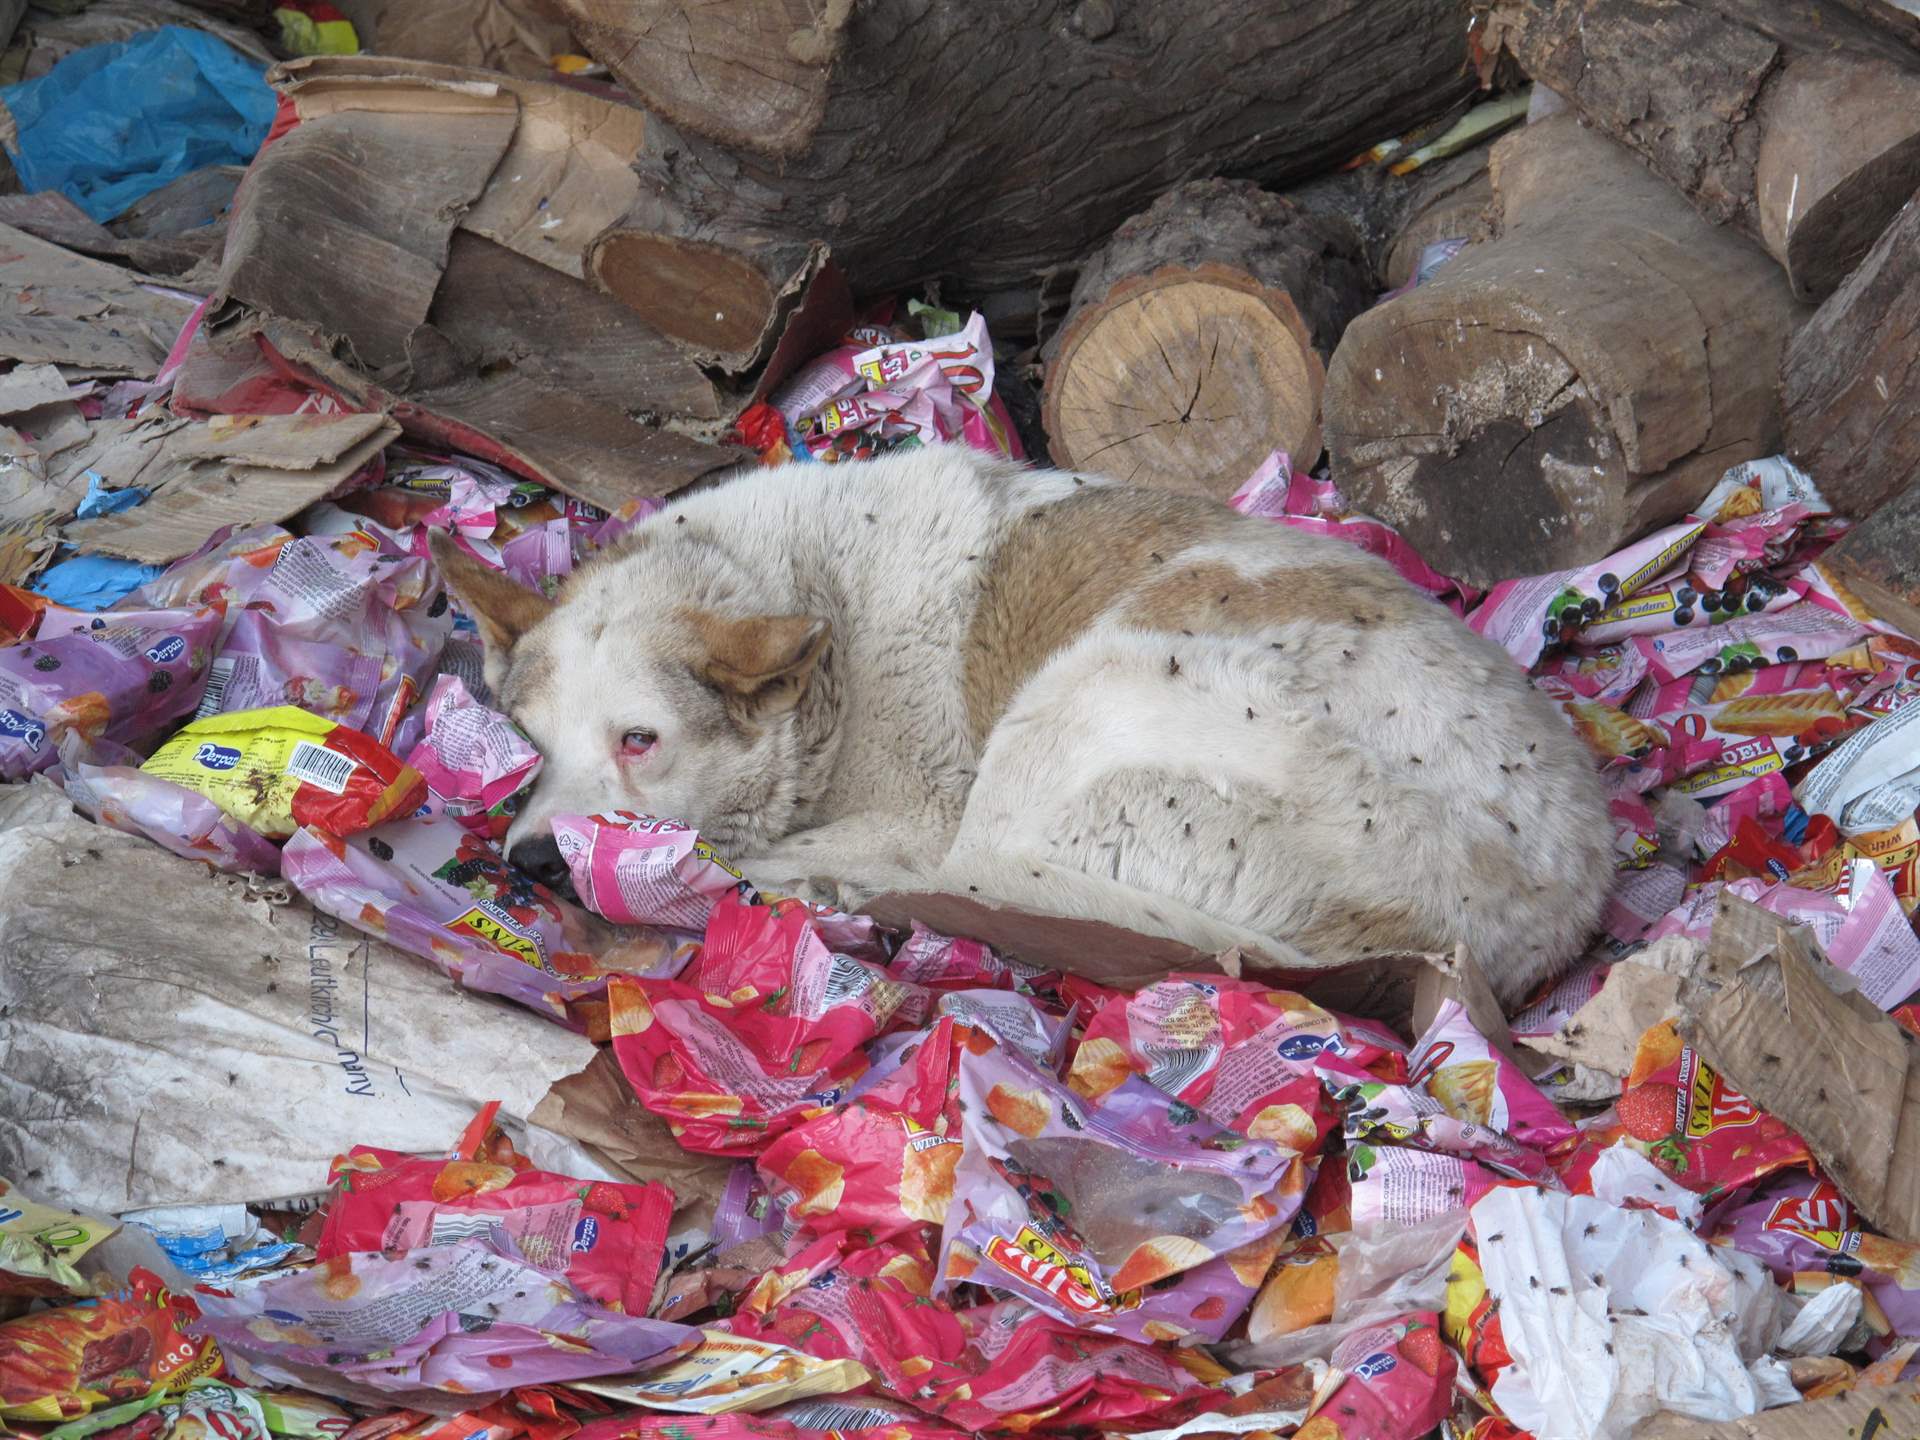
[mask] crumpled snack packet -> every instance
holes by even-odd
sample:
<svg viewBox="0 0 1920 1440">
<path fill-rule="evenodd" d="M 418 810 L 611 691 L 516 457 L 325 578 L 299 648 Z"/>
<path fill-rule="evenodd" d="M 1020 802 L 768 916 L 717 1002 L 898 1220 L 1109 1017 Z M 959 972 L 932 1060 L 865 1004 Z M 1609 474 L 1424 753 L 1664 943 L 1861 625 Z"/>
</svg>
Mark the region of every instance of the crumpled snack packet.
<svg viewBox="0 0 1920 1440">
<path fill-rule="evenodd" d="M 1771 665 L 1826 658 L 1851 644 L 1864 633 L 1864 627 L 1810 600 L 1775 611 L 1750 614 L 1723 624 L 1635 637 L 1631 643 L 1647 658 L 1651 676 L 1663 682 L 1692 674 L 1716 675 Z"/>
<path fill-rule="evenodd" d="M 1780 1281 L 1803 1293 L 1826 1284 L 1849 1280 L 1858 1284 L 1869 1298 L 1862 1315 L 1875 1335 L 1876 1352 L 1897 1339 L 1920 1338 L 1920 1248 L 1863 1231 L 1843 1194 L 1822 1175 L 1779 1175 L 1748 1198 L 1731 1198 L 1709 1216 L 1707 1234 L 1714 1244 L 1727 1245 L 1763 1262 Z"/>
<path fill-rule="evenodd" d="M 1345 1157 L 1351 1190 L 1351 1229 L 1364 1241 L 1387 1231 L 1415 1225 L 1455 1212 L 1463 1213 L 1490 1190 L 1511 1184 L 1527 1185 L 1531 1182 L 1509 1178 L 1471 1160 L 1441 1152 L 1362 1142 L 1351 1147 Z"/>
<path fill-rule="evenodd" d="M 228 624 L 211 665 L 200 716 L 290 704 L 364 732 L 385 745 L 397 745 L 401 719 L 423 692 L 452 628 L 449 602 L 431 561 L 411 555 L 398 537 L 370 521 L 344 532 L 296 538 L 275 525 L 216 537 L 135 595 L 135 600 L 226 604 Z"/>
<path fill-rule="evenodd" d="M 622 1071 L 645 1106 L 665 1120 L 681 1147 L 701 1154 L 756 1155 L 778 1134 L 836 1104 L 869 1064 L 859 1049 L 844 1050 L 829 1064 L 813 1060 L 828 1053 L 824 1042 L 816 1049 L 802 1048 L 785 1061 L 776 1059 L 734 1032 L 735 1011 L 690 984 L 614 976 L 607 985 L 612 1048 Z"/>
<path fill-rule="evenodd" d="M 47 1432 L 48 1440 L 79 1440 L 98 1435 L 104 1440 L 241 1440 L 269 1440 L 273 1436 L 291 1433 L 275 1427 L 275 1420 L 284 1422 L 285 1412 L 276 1405 L 270 1419 L 266 1396 L 202 1377 L 178 1392 L 163 1391 L 94 1412 Z M 344 1413 L 336 1411 L 341 1423 L 335 1434 L 341 1434 L 351 1422 Z"/>
<path fill-rule="evenodd" d="M 1547 647 L 1573 637 L 1581 628 L 1628 597 L 1640 593 L 1682 559 L 1706 529 L 1705 521 L 1691 519 L 1667 526 L 1586 567 L 1498 582 L 1467 618 L 1468 627 L 1500 644 L 1523 667 L 1532 667 Z"/>
<path fill-rule="evenodd" d="M 116 1233 L 121 1225 L 113 1220 L 67 1212 L 32 1201 L 7 1180 L 0 1177 L 0 1297 L 44 1297 L 91 1294 L 96 1286 L 75 1267 L 87 1252 Z"/>
<path fill-rule="evenodd" d="M 858 1230 L 864 1243 L 884 1242 L 920 1223 L 940 1224 L 946 1219 L 962 1145 L 954 1099 L 956 1051 L 969 1044 L 990 1049 L 994 1038 L 945 1017 L 914 1044 L 911 1057 L 878 1085 L 777 1137 L 756 1161 L 791 1231 L 812 1236 Z"/>
<path fill-rule="evenodd" d="M 1223 976 L 1173 975 L 1103 1009 L 1089 1021 L 1066 1081 L 1076 1093 L 1096 1101 L 1133 1074 L 1243 1135 L 1311 1154 L 1339 1120 L 1316 1075 L 1315 1064 L 1325 1054 L 1364 1071 L 1391 1053 L 1382 1044 L 1297 994 Z"/>
<path fill-rule="evenodd" d="M 594 1035 L 605 1035 L 606 991 L 610 975 L 671 973 L 686 961 L 686 952 L 652 931 L 615 932 L 597 917 L 568 903 L 508 864 L 487 841 L 446 817 L 412 816 L 344 840 L 312 827 L 299 830 L 282 851 L 282 874 L 319 909 L 430 961 L 464 986 L 508 997 Z"/>
<path fill-rule="evenodd" d="M 1545 1155 L 1484 1124 L 1457 1118 L 1429 1093 L 1418 1088 L 1367 1081 L 1333 1087 L 1334 1098 L 1348 1107 L 1344 1128 L 1349 1150 L 1358 1144 L 1404 1146 L 1456 1155 L 1502 1173 L 1556 1187 L 1558 1180 Z"/>
<path fill-rule="evenodd" d="M 528 1264 L 549 1275 L 562 1276 L 585 1297 L 610 1310 L 646 1315 L 660 1271 L 674 1203 L 673 1192 L 664 1185 L 588 1181 L 500 1162 L 474 1147 L 447 1160 L 421 1158 L 359 1145 L 336 1161 L 330 1181 L 335 1187 L 314 1252 L 322 1262 L 356 1251 L 406 1252 L 496 1232 L 505 1233 Z"/>
<path fill-rule="evenodd" d="M 577 1431 L 571 1440 L 695 1440 L 777 1440 L 975 1440 L 968 1432 L 923 1421 L 904 1422 L 890 1417 L 865 1425 L 845 1420 L 838 1411 L 850 1407 L 857 1417 L 860 1406 L 820 1408 L 823 1423 L 818 1425 L 766 1415 L 728 1414 L 711 1416 L 694 1431 L 687 1421 L 672 1414 L 655 1414 L 639 1411 L 589 1421 Z"/>
<path fill-rule="evenodd" d="M 126 1290 L 56 1308 L 40 1310 L 0 1324 L 0 1420 L 43 1424 L 76 1418 L 99 1406 L 183 1388 L 196 1378 L 222 1374 L 222 1355 L 214 1341 L 191 1334 L 192 1303 L 172 1295 L 153 1273 L 135 1267 Z"/>
<path fill-rule="evenodd" d="M 706 927 L 716 901 L 731 893 L 750 904 L 760 897 L 750 882 L 683 822 L 621 811 L 592 815 L 557 814 L 551 822 L 553 836 L 571 873 L 575 891 L 587 908 L 617 923 L 659 925 L 698 932 Z"/>
<path fill-rule="evenodd" d="M 1681 1040 L 1673 1021 L 1665 1021 L 1643 1033 L 1611 1124 L 1589 1127 L 1585 1135 L 1603 1145 L 1623 1134 L 1660 1169 L 1691 1191 L 1711 1197 L 1746 1186 L 1777 1169 L 1812 1164 L 1805 1142 L 1782 1122 L 1759 1110 Z M 1581 1189 L 1570 1173 L 1569 1186 Z"/>
<path fill-rule="evenodd" d="M 71 733 L 88 742 L 142 743 L 193 711 L 200 699 L 222 613 L 216 608 L 86 613 L 49 605 L 40 611 L 33 637 L 0 649 L 0 779 L 17 780 L 53 765 L 61 736 Z"/>
<path fill-rule="evenodd" d="M 62 789 L 75 806 L 101 824 L 149 839 L 183 858 L 202 861 L 225 873 L 277 876 L 280 868 L 280 848 L 246 824 L 229 816 L 209 797 L 145 772 L 135 764 L 93 762 L 88 757 L 112 747 L 91 747 L 71 732 L 60 743 Z"/>
<path fill-rule="evenodd" d="M 639 1379 L 578 1381 L 575 1387 L 603 1398 L 656 1410 L 712 1416 L 743 1411 L 760 1411 L 807 1398 L 843 1394 L 868 1384 L 872 1378 L 863 1366 L 850 1359 L 822 1360 L 780 1344 L 707 1329 L 697 1350 Z"/>
<path fill-rule="evenodd" d="M 205 795 L 229 815 L 265 837 L 284 838 L 306 825 L 336 836 L 352 835 L 417 809 L 427 797 L 424 779 L 370 736 L 292 706 L 211 715 L 184 726 L 142 766 L 142 773 Z"/>
<path fill-rule="evenodd" d="M 686 1355 L 700 1343 L 698 1330 L 603 1309 L 566 1282 L 528 1263 L 490 1232 L 485 1237 L 416 1249 L 392 1258 L 379 1253 L 344 1253 L 309 1269 L 230 1292 L 203 1285 L 195 1292 L 202 1318 L 195 1331 L 214 1337 L 267 1380 L 374 1403 L 389 1400 L 443 1411 L 448 1394 L 488 1397 L 519 1387 L 633 1372 Z"/>
<path fill-rule="evenodd" d="M 528 738 L 509 718 L 473 699 L 457 675 L 439 675 L 424 708 L 425 736 L 407 757 L 407 764 L 424 776 L 435 808 L 466 828 L 496 842 L 503 840 L 518 810 L 518 802 L 536 778 L 543 760 Z"/>
<path fill-rule="evenodd" d="M 1031 989 L 1049 975 L 1047 971 L 1009 957 L 1003 957 L 983 942 L 965 937 L 950 937 L 931 930 L 916 921 L 886 967 L 891 978 L 933 990 L 974 989 Z"/>
<path fill-rule="evenodd" d="M 998 1046 L 959 1061 L 964 1146 L 944 1229 L 938 1294 L 948 1294 L 961 1282 L 993 1285 L 1075 1325 L 1143 1340 L 1220 1339 L 1252 1300 L 1312 1177 L 1313 1164 L 1285 1145 L 1247 1139 L 1204 1120 L 1197 1110 L 1134 1078 L 1107 1092 L 1096 1108 L 1020 1055 Z"/>
<path fill-rule="evenodd" d="M 1421 1311 L 1363 1327 L 1344 1337 L 1332 1350 L 1331 1365 L 1347 1377 L 1295 1434 L 1295 1440 L 1421 1440 L 1450 1412 L 1457 1361 L 1443 1340 L 1437 1313 Z"/>
<path fill-rule="evenodd" d="M 1489 1293 L 1479 1258 L 1479 1244 L 1471 1231 L 1460 1239 L 1448 1272 L 1441 1329 L 1481 1382 L 1491 1384 L 1503 1368 L 1512 1363 L 1501 1323 L 1499 1306 Z"/>
<path fill-rule="evenodd" d="M 1410 1082 L 1438 1102 L 1448 1115 L 1461 1122 L 1488 1128 L 1541 1151 L 1572 1137 L 1576 1129 L 1512 1059 L 1491 1045 L 1475 1028 L 1461 1003 L 1450 999 L 1439 1007 L 1426 1033 L 1416 1043 L 1408 1058 Z"/>
</svg>

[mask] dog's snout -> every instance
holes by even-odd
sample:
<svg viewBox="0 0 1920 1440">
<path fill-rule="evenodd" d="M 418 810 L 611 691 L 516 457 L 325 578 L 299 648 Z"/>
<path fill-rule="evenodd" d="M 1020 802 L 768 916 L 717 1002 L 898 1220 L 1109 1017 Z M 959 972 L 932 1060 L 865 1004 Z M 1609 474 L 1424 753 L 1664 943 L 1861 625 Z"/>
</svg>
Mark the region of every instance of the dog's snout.
<svg viewBox="0 0 1920 1440">
<path fill-rule="evenodd" d="M 514 846 L 509 854 L 510 863 L 542 884 L 552 889 L 564 889 L 570 878 L 570 870 L 551 834 L 523 840 Z"/>
</svg>

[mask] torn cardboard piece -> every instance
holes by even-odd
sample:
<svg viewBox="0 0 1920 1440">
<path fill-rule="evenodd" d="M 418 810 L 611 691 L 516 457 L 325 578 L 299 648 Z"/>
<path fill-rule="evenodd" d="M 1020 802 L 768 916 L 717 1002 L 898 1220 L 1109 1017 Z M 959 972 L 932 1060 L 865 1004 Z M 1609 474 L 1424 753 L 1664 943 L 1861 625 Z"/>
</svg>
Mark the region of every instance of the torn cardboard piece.
<svg viewBox="0 0 1920 1440">
<path fill-rule="evenodd" d="M 0 357 L 24 363 L 49 363 L 82 367 L 93 374 L 150 378 L 157 370 L 192 308 L 190 303 L 143 288 L 137 277 L 118 267 L 76 254 L 0 223 L 0 288 L 10 299 L 0 318 Z"/>
<path fill-rule="evenodd" d="M 557 84 L 401 57 L 391 52 L 381 55 L 319 56 L 288 62 L 270 77 L 304 120 L 331 113 L 372 87 L 405 88 L 427 83 L 492 83 L 514 94 L 520 105 L 520 123 L 501 161 L 481 195 L 458 221 L 461 230 L 487 239 L 577 280 L 583 276 L 582 254 L 590 240 L 624 215 L 639 192 L 639 178 L 632 165 L 644 142 L 646 117 L 641 109 Z"/>
<path fill-rule="evenodd" d="M 0 222 L 82 255 L 117 261 L 149 274 L 182 277 L 203 264 L 217 261 L 224 236 L 224 225 L 209 225 L 185 233 L 126 238 L 101 225 L 58 190 L 31 194 L 0 196 Z"/>
<path fill-rule="evenodd" d="M 515 1007 L 449 985 L 434 967 L 242 880 L 218 875 L 140 839 L 82 821 L 51 784 L 40 780 L 0 792 L 0 1054 L 0 1174 L 35 1174 L 40 1193 L 111 1214 L 154 1205 L 293 1201 L 322 1190 L 332 1157 L 371 1139 L 406 1152 L 441 1153 L 489 1099 L 498 1099 L 538 1165 L 587 1178 L 618 1178 L 570 1140 L 522 1122 L 555 1082 L 584 1070 L 595 1049 L 585 1038 Z"/>
<path fill-rule="evenodd" d="M 143 506 L 66 527 L 66 539 L 81 549 L 150 564 L 164 564 L 193 552 L 219 529 L 283 520 L 334 494 L 401 433 L 401 427 L 386 416 L 375 415 L 244 417 L 250 419 L 311 422 L 304 430 L 290 425 L 275 425 L 265 439 L 255 430 L 229 428 L 224 434 L 203 438 L 214 424 L 189 427 L 175 447 L 176 455 L 191 465 L 196 454 L 208 456 L 210 461 L 193 465 L 191 473 L 168 480 Z M 224 448 L 229 454 L 268 457 L 249 463 L 212 461 Z M 289 467 L 297 460 L 325 449 L 333 454 L 303 469 Z"/>
<path fill-rule="evenodd" d="M 55 366 L 48 364 L 20 365 L 0 378 L 0 415 L 17 416 L 38 407 L 68 400 L 71 387 Z"/>
<path fill-rule="evenodd" d="M 494 84 L 421 84 L 404 87 L 363 86 L 329 112 L 300 122 L 260 151 L 235 197 L 217 293 L 288 319 L 310 323 L 344 343 L 360 365 L 376 373 L 402 370 L 410 362 L 413 334 L 424 325 L 447 262 L 448 244 L 461 214 L 478 198 L 505 152 L 518 126 L 518 101 Z"/>
<path fill-rule="evenodd" d="M 338 461 L 376 435 L 397 433 L 397 427 L 378 414 L 352 413 L 333 415 L 305 414 L 277 415 L 213 415 L 202 424 L 190 427 L 177 436 L 176 453 L 191 459 L 218 459 L 275 469 L 305 470 Z"/>
<path fill-rule="evenodd" d="M 1920 1054 L 1906 1031 L 1856 991 L 1837 994 L 1822 975 L 1834 974 L 1805 932 L 1743 900 L 1721 897 L 1705 964 L 1680 987 L 1680 1034 L 1754 1104 L 1798 1132 L 1830 1178 L 1871 1226 L 1897 1241 L 1920 1242 Z"/>
<path fill-rule="evenodd" d="M 84 478 L 76 488 L 53 483 L 46 475 L 44 462 L 32 443 L 13 430 L 0 426 L 0 584 L 25 585 L 47 565 L 57 544 L 57 526 L 72 513 L 85 493 Z"/>
<path fill-rule="evenodd" d="M 1560 1060 L 1618 1077 L 1628 1075 L 1641 1037 L 1649 1028 L 1680 1015 L 1679 996 L 1682 981 L 1700 961 L 1699 947 L 1682 936 L 1672 936 L 1612 966 L 1601 989 L 1554 1034 L 1528 1040 L 1527 1048 Z"/>
<path fill-rule="evenodd" d="M 682 1149 L 663 1120 L 647 1110 L 624 1077 L 610 1049 L 601 1048 L 582 1072 L 558 1080 L 528 1116 L 529 1121 L 584 1144 L 605 1162 L 634 1180 L 666 1182 L 674 1191 L 677 1209 L 718 1206 L 735 1162 L 725 1157 L 704 1155 Z"/>
</svg>

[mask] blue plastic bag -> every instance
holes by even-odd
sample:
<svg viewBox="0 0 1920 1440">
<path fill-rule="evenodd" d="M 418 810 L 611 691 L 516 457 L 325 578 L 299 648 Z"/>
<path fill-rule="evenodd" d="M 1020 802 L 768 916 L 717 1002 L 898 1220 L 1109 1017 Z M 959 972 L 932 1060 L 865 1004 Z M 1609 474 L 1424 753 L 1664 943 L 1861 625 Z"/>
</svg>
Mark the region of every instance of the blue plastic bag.
<svg viewBox="0 0 1920 1440">
<path fill-rule="evenodd" d="M 41 574 L 30 588 L 54 602 L 79 610 L 96 611 L 108 608 L 161 573 L 164 567 L 96 554 L 79 554 L 55 564 Z"/>
<path fill-rule="evenodd" d="M 99 223 L 116 217 L 138 200 L 184 174 L 210 165 L 248 163 L 266 138 L 278 105 L 259 65 L 208 33 L 171 25 L 118 42 L 83 48 L 63 58 L 47 75 L 0 89 L 0 98 L 17 122 L 17 143 L 6 147 L 26 192 L 61 191 Z"/>
</svg>

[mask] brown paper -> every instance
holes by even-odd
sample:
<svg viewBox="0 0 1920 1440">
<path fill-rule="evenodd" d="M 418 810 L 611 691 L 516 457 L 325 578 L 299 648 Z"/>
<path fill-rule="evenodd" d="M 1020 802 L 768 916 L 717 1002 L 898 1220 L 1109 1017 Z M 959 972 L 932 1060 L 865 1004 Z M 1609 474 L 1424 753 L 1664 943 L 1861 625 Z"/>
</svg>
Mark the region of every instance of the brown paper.
<svg viewBox="0 0 1920 1440">
<path fill-rule="evenodd" d="M 1712 1422 L 1669 1413 L 1654 1416 L 1635 1429 L 1632 1440 L 1909 1440 L 1920 1435 L 1920 1393 L 1909 1386 L 1857 1389 L 1838 1396 L 1791 1405 L 1735 1420 Z"/>
<path fill-rule="evenodd" d="M 592 1148 L 604 1160 L 640 1182 L 665 1182 L 675 1193 L 677 1209 L 717 1206 L 734 1163 L 731 1159 L 686 1152 L 672 1136 L 665 1122 L 645 1109 L 620 1070 L 610 1049 L 601 1049 L 582 1072 L 557 1081 L 528 1115 L 529 1121 L 575 1139 Z"/>
</svg>

